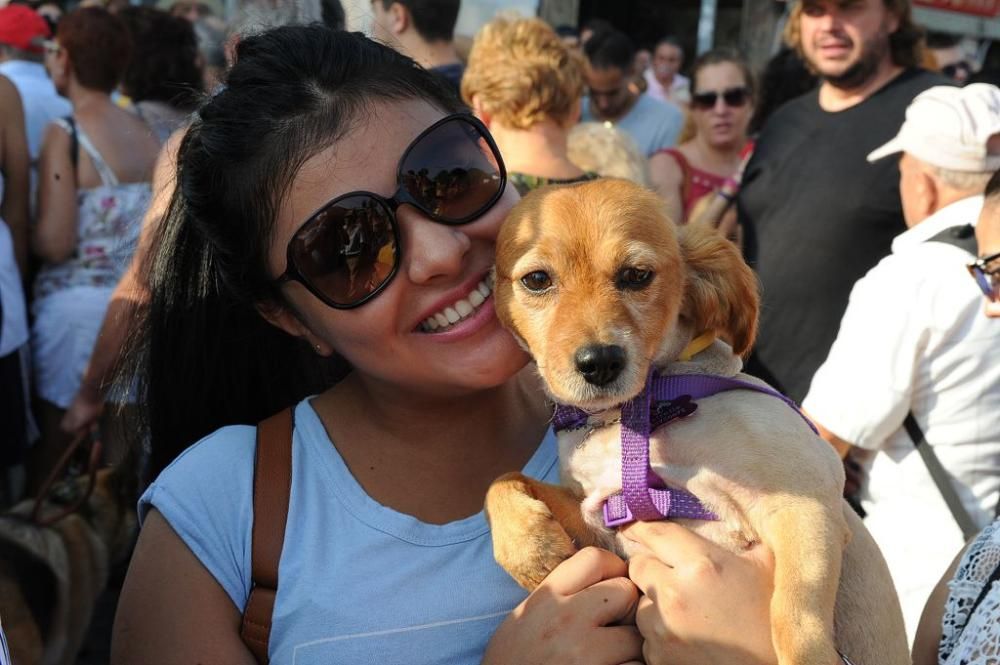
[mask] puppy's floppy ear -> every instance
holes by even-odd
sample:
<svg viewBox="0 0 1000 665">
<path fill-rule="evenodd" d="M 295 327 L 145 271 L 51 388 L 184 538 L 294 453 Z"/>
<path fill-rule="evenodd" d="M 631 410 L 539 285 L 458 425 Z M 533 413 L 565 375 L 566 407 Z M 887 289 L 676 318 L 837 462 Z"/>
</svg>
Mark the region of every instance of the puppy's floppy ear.
<svg viewBox="0 0 1000 665">
<path fill-rule="evenodd" d="M 687 225 L 679 229 L 679 239 L 686 266 L 685 296 L 681 314 L 690 324 L 695 333 L 714 332 L 730 343 L 735 353 L 742 356 L 751 350 L 756 334 L 759 305 L 758 283 L 756 276 L 746 263 L 735 245 L 713 229 L 700 225 Z"/>
</svg>

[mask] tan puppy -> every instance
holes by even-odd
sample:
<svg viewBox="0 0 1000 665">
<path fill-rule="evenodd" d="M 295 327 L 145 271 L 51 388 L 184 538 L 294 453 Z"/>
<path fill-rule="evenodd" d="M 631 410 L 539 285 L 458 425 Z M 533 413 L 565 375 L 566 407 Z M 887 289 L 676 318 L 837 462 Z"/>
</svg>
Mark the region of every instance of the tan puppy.
<svg viewBox="0 0 1000 665">
<path fill-rule="evenodd" d="M 29 520 L 35 501 L 27 500 L 0 517 L 0 613 L 14 663 L 18 665 L 73 665 L 86 636 L 97 599 L 106 586 L 111 565 L 127 556 L 137 529 L 136 515 L 130 501 L 123 505 L 121 471 L 105 469 L 98 472 L 94 492 L 78 511 L 47 527 L 38 526 Z M 86 477 L 64 486 L 60 490 L 71 502 L 75 493 L 84 491 Z M 64 506 L 50 500 L 45 503 L 42 518 L 60 512 Z"/>
<path fill-rule="evenodd" d="M 758 304 L 756 279 L 734 246 L 710 229 L 687 227 L 677 230 L 665 214 L 659 197 L 623 180 L 600 180 L 578 185 L 540 190 L 526 197 L 510 214 L 498 238 L 495 294 L 498 316 L 532 354 L 553 400 L 590 412 L 588 426 L 559 435 L 562 487 L 549 486 L 516 473 L 503 476 L 491 486 L 486 501 L 497 561 L 528 589 L 534 588 L 558 563 L 585 545 L 600 545 L 628 555 L 626 541 L 604 526 L 600 510 L 605 498 L 621 489 L 620 405 L 641 392 L 651 365 L 664 374 L 714 374 L 762 383 L 741 373 L 740 357 L 754 342 Z M 775 585 L 771 603 L 772 637 L 781 665 L 828 665 L 836 660 L 835 645 L 860 665 L 902 665 L 910 663 L 901 613 L 888 570 L 872 538 L 841 497 L 844 478 L 839 458 L 793 409 L 776 398 L 748 390 L 733 390 L 697 400 L 697 413 L 659 428 L 650 438 L 650 467 L 669 487 L 688 490 L 719 517 L 719 521 L 679 520 L 696 532 L 736 552 L 760 540 L 775 553 Z M 705 339 L 705 333 L 720 337 L 687 361 L 678 359 L 695 338 Z"/>
</svg>

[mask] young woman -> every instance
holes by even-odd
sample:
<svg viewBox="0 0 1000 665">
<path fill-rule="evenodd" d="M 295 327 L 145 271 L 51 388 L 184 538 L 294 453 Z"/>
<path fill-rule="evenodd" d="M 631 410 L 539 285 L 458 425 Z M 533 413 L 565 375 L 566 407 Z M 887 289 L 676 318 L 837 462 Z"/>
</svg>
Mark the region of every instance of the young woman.
<svg viewBox="0 0 1000 665">
<path fill-rule="evenodd" d="M 681 223 L 686 222 L 697 201 L 723 187 L 726 180 L 738 172 L 742 153 L 748 141 L 747 129 L 753 113 L 754 87 L 753 78 L 748 66 L 736 55 L 723 49 L 705 53 L 695 61 L 692 71 L 692 90 L 689 121 L 695 134 L 677 147 L 654 154 L 649 161 L 650 178 L 655 188 L 665 198 L 671 217 Z"/>
<path fill-rule="evenodd" d="M 158 149 L 158 142 L 141 119 L 115 105 L 110 96 L 124 72 L 132 45 L 123 21 L 103 9 L 93 7 L 76 10 L 61 20 L 54 41 L 46 46 L 45 65 L 57 90 L 72 102 L 73 116 L 51 124 L 46 131 L 40 155 L 37 223 L 33 229 L 32 248 L 44 262 L 34 283 L 32 346 L 42 439 L 33 449 L 29 475 L 29 489 L 36 490 L 65 446 L 69 437 L 59 429 L 59 422 L 78 389 L 112 291 L 128 263 L 138 237 L 142 219 L 150 199 L 150 177 Z"/>
<path fill-rule="evenodd" d="M 312 27 L 280 28 L 242 42 L 225 88 L 203 107 L 180 147 L 176 196 L 154 242 L 148 271 L 151 294 L 141 348 L 142 387 L 153 474 L 166 467 L 140 501 L 144 523 L 115 619 L 114 663 L 253 663 L 238 631 L 249 591 L 255 429 L 249 426 L 296 402 L 291 495 L 269 651 L 271 663 L 391 662 L 422 663 L 626 663 L 641 658 L 642 638 L 626 621 L 638 597 L 618 557 L 591 548 L 566 561 L 529 597 L 495 564 L 482 504 L 489 482 L 510 469 L 553 480 L 558 469 L 547 404 L 520 348 L 497 322 L 490 293 L 495 235 L 517 195 L 506 186 L 502 161 L 485 127 L 461 109 L 435 78 L 408 59 L 359 35 Z M 330 388 L 324 361 L 336 355 L 350 366 L 348 375 Z"/>
</svg>

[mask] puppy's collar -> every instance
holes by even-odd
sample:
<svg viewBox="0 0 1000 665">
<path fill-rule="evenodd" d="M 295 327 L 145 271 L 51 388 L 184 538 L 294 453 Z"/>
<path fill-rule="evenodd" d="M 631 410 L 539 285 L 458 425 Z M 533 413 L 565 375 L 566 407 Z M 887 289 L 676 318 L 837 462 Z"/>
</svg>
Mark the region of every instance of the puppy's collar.
<svg viewBox="0 0 1000 665">
<path fill-rule="evenodd" d="M 690 361 L 694 356 L 708 348 L 716 341 L 717 337 L 713 332 L 705 332 L 694 339 L 686 346 L 677 359 L 683 361 Z"/>
</svg>

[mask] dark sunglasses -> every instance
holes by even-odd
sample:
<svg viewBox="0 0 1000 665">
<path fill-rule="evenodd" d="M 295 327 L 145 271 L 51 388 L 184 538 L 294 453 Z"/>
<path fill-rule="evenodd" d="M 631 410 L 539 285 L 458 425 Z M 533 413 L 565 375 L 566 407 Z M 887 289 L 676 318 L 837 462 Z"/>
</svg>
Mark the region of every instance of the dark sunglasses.
<svg viewBox="0 0 1000 665">
<path fill-rule="evenodd" d="M 389 198 L 367 191 L 354 191 L 334 198 L 311 215 L 296 231 L 288 245 L 286 270 L 276 282 L 298 281 L 328 306 L 338 309 L 351 309 L 371 300 L 389 284 L 398 271 L 401 258 L 400 232 L 396 212 L 400 205 L 409 204 L 435 222 L 448 225 L 464 225 L 481 217 L 498 201 L 505 189 L 506 173 L 499 150 L 485 126 L 469 114 L 454 114 L 440 120 L 421 133 L 404 151 L 397 169 L 397 191 Z"/>
<path fill-rule="evenodd" d="M 954 79 L 961 71 L 963 80 L 967 79 L 972 73 L 972 69 L 971 65 L 965 62 L 958 62 L 943 66 L 941 69 L 941 73 L 946 77 Z"/>
<path fill-rule="evenodd" d="M 695 108 L 703 110 L 711 109 L 715 107 L 718 99 L 721 96 L 726 106 L 733 108 L 743 107 L 748 102 L 750 95 L 748 88 L 744 87 L 736 87 L 734 88 L 728 88 L 720 92 L 715 91 L 698 93 L 693 94 L 691 98 L 691 105 Z"/>
<path fill-rule="evenodd" d="M 988 270 L 988 266 L 992 263 L 1000 260 L 1000 252 L 983 257 L 967 264 L 967 268 L 970 274 L 974 279 L 985 297 L 992 302 L 997 300 L 997 290 L 993 283 L 1000 271 L 1000 266 L 996 266 Z"/>
</svg>

